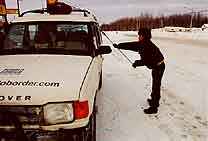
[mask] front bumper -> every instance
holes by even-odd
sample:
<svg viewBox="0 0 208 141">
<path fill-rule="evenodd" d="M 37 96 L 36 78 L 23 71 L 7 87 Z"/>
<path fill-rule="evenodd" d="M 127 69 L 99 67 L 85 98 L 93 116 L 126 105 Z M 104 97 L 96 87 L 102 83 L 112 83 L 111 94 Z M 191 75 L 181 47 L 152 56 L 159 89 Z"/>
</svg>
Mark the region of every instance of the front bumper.
<svg viewBox="0 0 208 141">
<path fill-rule="evenodd" d="M 82 132 L 82 131 L 86 129 L 89 121 L 88 117 L 87 119 L 83 119 L 72 122 L 74 123 L 68 124 L 63 124 L 47 126 L 31 125 L 32 126 L 27 125 L 23 125 L 22 128 L 22 132 L 18 130 L 17 129 L 16 131 L 14 126 L 0 126 L 0 139 L 16 139 L 20 137 L 21 138 L 22 136 L 22 134 L 29 139 L 27 140 L 31 140 L 35 139 L 39 141 L 46 140 L 64 140 L 66 137 L 68 141 L 70 139 L 73 141 L 76 136 L 79 136 Z M 18 139 L 19 140 L 24 140 L 22 139 Z"/>
<path fill-rule="evenodd" d="M 37 141 L 48 140 L 58 141 L 59 140 L 71 140 L 71 141 L 75 140 L 76 137 L 81 135 L 86 128 L 87 127 L 81 127 L 83 128 L 69 129 L 60 129 L 56 131 L 50 131 L 39 129 L 23 129 L 22 131 L 18 130 L 19 131 L 12 129 L 8 130 L 4 130 L 0 129 L 0 139 L 12 140 L 14 139 L 19 141 L 20 140 L 24 140 L 26 138 L 28 141 L 33 140 Z"/>
</svg>

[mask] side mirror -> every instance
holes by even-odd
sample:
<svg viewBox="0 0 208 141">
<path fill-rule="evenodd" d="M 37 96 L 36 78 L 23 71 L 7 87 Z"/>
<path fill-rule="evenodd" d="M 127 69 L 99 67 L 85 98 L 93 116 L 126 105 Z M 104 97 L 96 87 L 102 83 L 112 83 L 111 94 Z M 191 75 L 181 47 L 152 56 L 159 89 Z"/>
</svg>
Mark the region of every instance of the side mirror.
<svg viewBox="0 0 208 141">
<path fill-rule="evenodd" d="M 101 45 L 96 51 L 96 55 L 104 54 L 108 54 L 112 52 L 112 48 L 111 50 L 110 46 L 106 45 Z"/>
</svg>

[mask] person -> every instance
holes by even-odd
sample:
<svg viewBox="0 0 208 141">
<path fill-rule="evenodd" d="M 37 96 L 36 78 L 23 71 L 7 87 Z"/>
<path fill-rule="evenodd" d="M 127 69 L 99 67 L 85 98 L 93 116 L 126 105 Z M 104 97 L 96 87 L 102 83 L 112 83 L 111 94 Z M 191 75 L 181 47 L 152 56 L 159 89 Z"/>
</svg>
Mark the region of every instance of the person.
<svg viewBox="0 0 208 141">
<path fill-rule="evenodd" d="M 151 98 L 148 98 L 147 101 L 148 102 L 150 107 L 149 107 L 146 109 L 144 109 L 144 113 L 147 114 L 153 114 L 158 112 L 159 102 L 161 96 L 160 93 L 160 89 L 162 77 L 165 69 L 165 66 L 164 57 L 160 50 L 151 40 L 152 35 L 151 34 L 151 30 L 147 28 L 140 28 L 138 32 L 138 39 L 139 41 L 130 42 L 126 42 L 118 44 L 113 44 L 114 48 L 129 50 L 137 52 L 140 54 L 140 60 L 135 60 L 135 61 L 132 65 L 132 67 L 136 68 L 138 66 L 145 66 L 152 70 L 152 87 Z"/>
<path fill-rule="evenodd" d="M 35 47 L 38 48 L 44 48 L 55 47 L 56 45 L 55 46 L 56 42 L 55 44 L 56 40 L 56 31 L 57 33 L 56 27 L 57 29 L 56 25 L 52 24 L 47 24 L 44 23 L 40 24 L 38 28 L 39 28 L 36 36 L 35 37 Z"/>
<path fill-rule="evenodd" d="M 2 32 L 3 29 L 0 25 L 0 49 L 3 48 L 4 41 L 5 37 L 5 34 L 3 30 Z"/>
</svg>

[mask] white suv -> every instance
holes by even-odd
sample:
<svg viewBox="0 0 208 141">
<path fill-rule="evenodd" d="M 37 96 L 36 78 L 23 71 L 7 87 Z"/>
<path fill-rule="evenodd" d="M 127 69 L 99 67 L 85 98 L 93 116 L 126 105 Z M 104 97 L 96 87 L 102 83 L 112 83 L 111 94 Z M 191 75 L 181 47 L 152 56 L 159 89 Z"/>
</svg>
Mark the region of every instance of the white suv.
<svg viewBox="0 0 208 141">
<path fill-rule="evenodd" d="M 3 45 L 0 49 L 0 138 L 14 138 L 21 140 L 28 138 L 36 140 L 53 139 L 73 140 L 96 141 L 95 133 L 96 117 L 95 102 L 97 93 L 102 84 L 102 65 L 103 59 L 102 54 L 107 54 L 111 52 L 110 46 L 101 45 L 102 41 L 101 34 L 98 23 L 94 15 L 85 10 L 77 9 L 68 14 L 49 14 L 44 10 L 35 10 L 29 12 L 36 13 L 43 13 L 41 14 L 35 14 L 19 17 L 12 22 L 9 27 Z"/>
</svg>

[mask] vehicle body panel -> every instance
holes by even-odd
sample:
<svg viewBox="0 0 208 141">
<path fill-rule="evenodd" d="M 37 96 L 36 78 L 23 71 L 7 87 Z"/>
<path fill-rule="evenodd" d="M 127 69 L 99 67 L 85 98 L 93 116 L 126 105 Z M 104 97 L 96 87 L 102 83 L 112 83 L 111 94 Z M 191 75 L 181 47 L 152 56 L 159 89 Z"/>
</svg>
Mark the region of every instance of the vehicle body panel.
<svg viewBox="0 0 208 141">
<path fill-rule="evenodd" d="M 9 55 L 7 56 L 0 56 L 0 88 L 1 86 L 0 92 L 0 96 L 5 96 L 4 100 L 1 99 L 1 104 L 14 105 L 41 105 L 45 104 L 49 102 L 56 102 L 67 101 L 78 100 L 81 86 L 84 78 L 87 72 L 87 70 L 92 60 L 91 56 L 83 56 L 61 55 Z M 24 69 L 20 74 L 13 74 L 12 72 L 8 73 L 1 73 L 6 69 Z M 24 100 L 24 96 L 31 96 L 31 100 Z M 7 85 L 3 82 L 7 82 L 9 81 L 14 84 Z M 16 96 L 22 96 L 21 100 L 16 100 Z M 15 96 L 10 100 L 8 100 L 7 96 Z M 16 82 L 21 83 L 20 85 L 14 83 Z M 55 84 L 50 86 L 48 83 Z M 45 87 L 44 83 L 48 84 Z M 42 86 L 38 85 L 42 83 Z"/>
<path fill-rule="evenodd" d="M 87 138 L 86 132 L 90 134 L 96 129 L 91 121 L 97 121 L 95 116 L 96 112 L 96 95 L 98 94 L 99 86 L 101 80 L 103 60 L 102 54 L 106 54 L 111 52 L 110 47 L 105 49 L 101 48 L 102 38 L 98 23 L 94 15 L 90 14 L 89 12 L 76 14 L 72 12 L 70 15 L 52 15 L 44 14 L 20 17 L 17 18 L 11 22 L 7 35 L 4 42 L 4 46 L 0 53 L 0 107 L 4 107 L 9 108 L 22 106 L 25 111 L 27 106 L 35 109 L 35 118 L 41 119 L 44 120 L 44 109 L 49 103 L 56 107 L 56 104 L 70 103 L 75 113 L 75 103 L 87 102 L 87 105 L 89 112 L 86 116 L 80 119 L 73 118 L 73 120 L 69 122 L 63 122 L 56 124 L 46 124 L 42 121 L 32 124 L 23 124 L 21 125 L 24 131 L 38 131 L 47 133 L 51 131 L 58 132 L 61 130 L 79 130 L 81 138 Z M 74 36 L 73 32 L 79 32 L 77 38 L 81 39 L 83 30 L 88 37 L 82 40 L 84 45 L 86 46 L 78 48 L 83 44 L 71 43 L 71 40 Z M 45 36 L 40 36 L 36 41 L 36 34 L 41 33 L 41 24 L 45 25 L 43 29 L 43 33 L 47 32 L 52 40 L 46 42 Z M 0 134 L 3 129 L 6 132 L 16 128 L 14 125 L 4 125 L 0 124 Z M 48 24 L 55 25 L 56 29 L 53 36 L 51 34 L 53 30 L 50 29 L 44 30 L 50 26 Z M 58 35 L 57 33 L 65 33 L 63 37 Z M 94 129 L 89 130 L 90 124 Z M 17 28 L 12 31 L 11 29 L 16 26 Z M 53 37 L 54 35 L 62 40 Z M 44 40 L 38 41 L 39 38 Z"/>
</svg>

